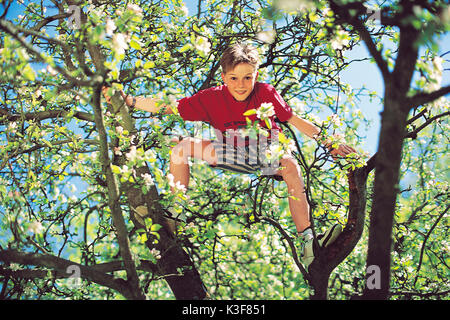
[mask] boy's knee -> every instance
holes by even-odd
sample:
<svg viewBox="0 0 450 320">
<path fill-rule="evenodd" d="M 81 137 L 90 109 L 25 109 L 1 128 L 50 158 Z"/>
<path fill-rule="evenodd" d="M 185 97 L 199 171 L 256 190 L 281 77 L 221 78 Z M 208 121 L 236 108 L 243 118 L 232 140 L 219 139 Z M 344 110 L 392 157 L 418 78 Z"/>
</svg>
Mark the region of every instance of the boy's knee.
<svg viewBox="0 0 450 320">
<path fill-rule="evenodd" d="M 283 177 L 288 177 L 299 176 L 300 174 L 300 169 L 297 162 L 292 158 L 284 158 L 280 160 L 280 164 L 281 168 L 280 173 Z"/>
<path fill-rule="evenodd" d="M 188 139 L 184 139 L 179 142 L 171 149 L 171 153 L 170 158 L 171 162 L 175 164 L 187 163 L 187 160 L 189 155 L 190 147 L 190 143 Z"/>
</svg>

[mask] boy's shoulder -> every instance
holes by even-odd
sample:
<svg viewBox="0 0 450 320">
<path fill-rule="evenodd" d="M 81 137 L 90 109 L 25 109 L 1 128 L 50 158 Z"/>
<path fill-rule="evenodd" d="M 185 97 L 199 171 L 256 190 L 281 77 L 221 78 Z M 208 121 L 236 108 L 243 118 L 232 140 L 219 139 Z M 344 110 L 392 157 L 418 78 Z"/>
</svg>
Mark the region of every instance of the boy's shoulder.
<svg viewBox="0 0 450 320">
<path fill-rule="evenodd" d="M 260 82 L 256 82 L 255 85 L 255 90 L 261 91 L 262 92 L 266 92 L 270 93 L 274 91 L 275 89 L 271 84 L 267 83 Z"/>
</svg>

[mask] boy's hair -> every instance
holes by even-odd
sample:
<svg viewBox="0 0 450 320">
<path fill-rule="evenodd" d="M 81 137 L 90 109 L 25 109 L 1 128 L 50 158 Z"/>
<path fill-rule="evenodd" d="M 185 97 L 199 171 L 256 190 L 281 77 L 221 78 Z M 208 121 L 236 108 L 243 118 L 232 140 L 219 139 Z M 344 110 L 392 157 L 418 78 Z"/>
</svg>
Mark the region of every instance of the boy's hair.
<svg viewBox="0 0 450 320">
<path fill-rule="evenodd" d="M 257 49 L 254 47 L 245 43 L 236 43 L 226 49 L 223 54 L 220 61 L 220 65 L 224 74 L 233 69 L 240 63 L 247 63 L 253 66 L 257 71 L 260 63 L 259 56 Z"/>
</svg>

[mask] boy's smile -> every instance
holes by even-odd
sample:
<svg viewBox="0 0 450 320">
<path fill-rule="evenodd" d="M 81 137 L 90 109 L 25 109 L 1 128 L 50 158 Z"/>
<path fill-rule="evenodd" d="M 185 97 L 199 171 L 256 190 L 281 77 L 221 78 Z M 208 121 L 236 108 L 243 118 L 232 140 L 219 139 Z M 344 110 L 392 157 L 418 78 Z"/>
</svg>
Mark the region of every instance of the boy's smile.
<svg viewBox="0 0 450 320">
<path fill-rule="evenodd" d="M 247 63 L 239 63 L 234 69 L 222 74 L 222 78 L 229 91 L 234 98 L 238 101 L 242 101 L 246 100 L 253 90 L 256 80 L 258 73 L 253 66 Z"/>
</svg>

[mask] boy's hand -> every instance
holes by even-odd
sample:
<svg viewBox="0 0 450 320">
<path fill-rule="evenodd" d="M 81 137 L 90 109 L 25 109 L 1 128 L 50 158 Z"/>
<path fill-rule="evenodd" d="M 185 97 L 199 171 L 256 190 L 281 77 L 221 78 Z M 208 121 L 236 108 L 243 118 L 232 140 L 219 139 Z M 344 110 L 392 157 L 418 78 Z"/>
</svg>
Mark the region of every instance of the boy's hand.
<svg viewBox="0 0 450 320">
<path fill-rule="evenodd" d="M 120 90 L 120 93 L 125 103 L 128 107 L 131 107 L 133 104 L 133 97 L 125 94 L 123 90 Z M 108 91 L 110 88 L 105 86 L 103 87 L 102 88 L 102 92 L 104 96 L 107 103 L 110 104 L 111 104 L 111 96 L 109 96 Z"/>
<path fill-rule="evenodd" d="M 337 147 L 339 148 L 332 149 L 330 152 L 333 158 L 336 159 L 338 155 L 344 157 L 348 155 L 349 154 L 358 152 L 355 149 L 349 146 L 342 144 Z"/>
</svg>

